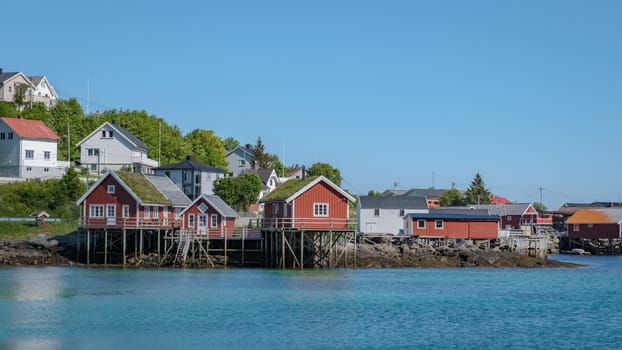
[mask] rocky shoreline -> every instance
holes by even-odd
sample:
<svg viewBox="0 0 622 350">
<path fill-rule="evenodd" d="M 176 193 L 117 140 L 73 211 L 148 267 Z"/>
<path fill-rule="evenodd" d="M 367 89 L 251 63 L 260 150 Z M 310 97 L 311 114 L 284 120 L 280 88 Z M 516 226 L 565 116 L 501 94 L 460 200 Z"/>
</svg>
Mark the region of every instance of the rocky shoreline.
<svg viewBox="0 0 622 350">
<path fill-rule="evenodd" d="M 377 244 L 359 244 L 357 248 L 357 267 L 364 268 L 430 267 L 434 268 L 451 267 L 523 268 L 576 267 L 580 265 L 552 260 L 532 257 L 498 248 L 479 247 L 471 244 L 464 244 L 458 247 L 415 247 L 404 244 L 393 244 L 389 242 Z M 73 259 L 75 248 L 72 244 L 73 240 L 43 238 L 26 241 L 0 238 L 0 266 L 64 266 L 83 265 Z M 142 259 L 128 258 L 128 267 L 158 267 L 158 259 L 152 254 L 146 254 Z M 222 259 L 213 258 L 216 267 L 222 266 Z"/>
</svg>

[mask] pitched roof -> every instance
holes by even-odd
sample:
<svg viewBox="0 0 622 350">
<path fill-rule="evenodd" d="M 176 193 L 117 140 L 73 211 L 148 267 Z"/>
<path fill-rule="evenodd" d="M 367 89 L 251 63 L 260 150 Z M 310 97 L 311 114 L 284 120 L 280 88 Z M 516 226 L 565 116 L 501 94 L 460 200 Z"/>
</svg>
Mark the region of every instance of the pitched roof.
<svg viewBox="0 0 622 350">
<path fill-rule="evenodd" d="M 511 204 L 512 202 L 506 198 L 505 197 L 497 196 L 493 194 L 491 194 L 490 199 L 491 204 Z"/>
<path fill-rule="evenodd" d="M 271 169 L 247 169 L 242 172 L 247 174 L 251 173 L 255 174 L 259 177 L 262 182 L 262 187 L 263 189 L 267 189 L 267 185 L 270 179 L 270 178 L 275 171 Z"/>
<path fill-rule="evenodd" d="M 44 77 L 45 76 L 30 76 L 28 77 L 35 86 L 39 84 Z"/>
<path fill-rule="evenodd" d="M 356 200 L 352 196 L 343 190 L 325 177 L 323 176 L 314 176 L 312 177 L 308 177 L 304 179 L 293 179 L 286 182 L 278 187 L 273 191 L 261 199 L 260 202 L 265 202 L 281 200 L 288 202 L 294 199 L 319 182 L 323 182 L 341 194 L 349 200 L 353 202 Z"/>
<path fill-rule="evenodd" d="M 189 205 L 182 211 L 180 215 L 182 215 L 193 206 L 200 201 L 204 200 L 210 205 L 218 211 L 222 216 L 227 217 L 239 217 L 238 213 L 234 210 L 225 202 L 219 196 L 203 194 L 198 197 Z"/>
<path fill-rule="evenodd" d="M 2 117 L 1 120 L 9 127 L 19 136 L 23 138 L 40 139 L 45 139 L 60 140 L 60 137 L 53 132 L 50 128 L 46 126 L 44 122 L 39 120 L 31 120 L 27 119 L 15 118 Z"/>
<path fill-rule="evenodd" d="M 531 205 L 530 203 L 514 203 L 510 204 L 485 204 L 468 206 L 477 209 L 488 209 L 491 215 L 505 216 L 509 215 L 512 216 L 514 215 L 519 216 L 524 214 Z"/>
<path fill-rule="evenodd" d="M 383 209 L 428 209 L 427 201 L 424 196 L 359 196 L 359 201 L 361 209 L 376 209 L 374 208 Z"/>
<path fill-rule="evenodd" d="M 488 209 L 484 209 L 462 208 L 436 208 L 434 209 L 430 209 L 429 212 L 434 214 L 438 213 L 449 214 L 454 214 L 475 215 L 494 215 L 490 213 Z"/>
<path fill-rule="evenodd" d="M 227 153 L 226 152 L 226 157 L 229 157 L 231 154 L 240 152 L 243 154 L 245 151 L 248 155 L 252 156 L 253 154 L 253 148 L 254 147 L 238 146 L 237 147 Z"/>
<path fill-rule="evenodd" d="M 148 146 L 132 134 L 126 129 L 120 126 L 113 122 L 105 122 L 94 130 L 87 136 L 77 143 L 76 146 L 79 146 L 98 132 L 106 125 L 110 126 L 112 129 L 116 130 L 118 134 L 120 134 L 124 137 L 131 143 L 135 145 L 135 147 L 143 151 L 148 152 L 149 150 Z"/>
<path fill-rule="evenodd" d="M 166 197 L 171 200 L 172 204 L 175 206 L 184 207 L 190 204 L 191 200 L 166 176 L 145 175 L 146 178 Z"/>
<path fill-rule="evenodd" d="M 123 171 L 109 171 L 99 178 L 75 203 L 79 205 L 107 178 L 111 176 L 129 193 L 131 197 L 138 201 L 139 205 L 152 204 L 173 204 L 172 200 L 168 198 L 142 173 L 134 173 Z"/>
<path fill-rule="evenodd" d="M 612 223 L 619 224 L 622 220 L 622 208 L 606 208 L 601 209 L 580 209 L 575 212 L 571 217 L 567 219 L 566 224 L 605 224 Z"/>
<path fill-rule="evenodd" d="M 154 170 L 183 170 L 188 169 L 197 170 L 202 172 L 215 173 L 225 173 L 224 170 L 194 161 L 191 158 L 177 163 L 160 166 L 153 169 Z"/>
<path fill-rule="evenodd" d="M 473 210 L 464 210 L 460 212 L 453 210 L 439 209 L 435 210 L 431 209 L 429 213 L 411 213 L 406 216 L 412 219 L 442 219 L 449 220 L 472 221 L 498 221 L 499 217 L 496 215 L 492 215 L 486 214 L 482 212 L 473 213 Z"/>
<path fill-rule="evenodd" d="M 146 175 L 139 173 L 120 171 L 113 172 L 131 189 L 133 193 L 145 203 L 165 203 L 172 204 L 171 199 L 167 198 L 152 182 L 147 179 Z"/>
<path fill-rule="evenodd" d="M 440 189 L 430 188 L 426 189 L 418 188 L 420 189 L 417 188 L 409 190 L 402 195 L 407 196 L 424 196 L 430 199 L 436 198 L 436 199 L 440 198 L 443 193 L 447 191 L 446 189 Z"/>
<path fill-rule="evenodd" d="M 20 72 L 2 72 L 4 73 L 0 73 L 0 83 L 3 83 L 8 80 L 14 76 L 18 74 L 20 74 Z"/>
</svg>

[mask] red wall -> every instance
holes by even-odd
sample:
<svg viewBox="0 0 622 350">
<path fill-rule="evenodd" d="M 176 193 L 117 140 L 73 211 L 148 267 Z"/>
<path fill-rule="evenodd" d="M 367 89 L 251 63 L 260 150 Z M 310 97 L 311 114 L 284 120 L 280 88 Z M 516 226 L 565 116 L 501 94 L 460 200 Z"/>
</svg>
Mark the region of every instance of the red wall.
<svg viewBox="0 0 622 350">
<path fill-rule="evenodd" d="M 324 182 L 320 182 L 293 200 L 294 204 L 296 227 L 313 228 L 323 228 L 346 229 L 348 226 L 348 200 L 338 192 Z M 314 203 L 328 203 L 328 217 L 314 217 Z"/>
<path fill-rule="evenodd" d="M 189 208 L 185 212 L 183 216 L 183 228 L 189 231 L 198 234 L 205 234 L 211 237 L 222 237 L 225 235 L 228 237 L 232 237 L 234 232 L 235 224 L 235 218 L 223 218 L 211 204 L 202 198 Z M 207 232 L 198 232 L 199 215 L 203 214 L 208 216 L 207 228 Z M 215 213 L 218 217 L 218 223 L 216 228 L 212 228 L 211 215 Z M 188 218 L 190 214 L 194 214 L 194 227 L 192 228 L 188 227 Z M 208 208 L 204 213 L 201 213 L 198 208 L 202 203 L 206 204 Z"/>
<path fill-rule="evenodd" d="M 498 239 L 498 221 L 473 221 L 443 220 L 443 229 L 436 229 L 435 226 L 436 219 L 417 219 L 413 218 L 412 226 L 413 228 L 413 235 L 426 236 L 442 236 L 448 238 L 479 239 Z M 426 220 L 426 227 L 422 229 L 417 228 L 417 222 L 420 220 Z"/>
<path fill-rule="evenodd" d="M 613 223 L 609 224 L 593 224 L 592 227 L 588 227 L 588 224 L 579 224 L 579 231 L 575 231 L 574 224 L 568 224 L 568 237 L 576 239 L 585 238 L 593 239 L 594 238 L 620 238 L 620 227 L 616 224 Z"/>
</svg>

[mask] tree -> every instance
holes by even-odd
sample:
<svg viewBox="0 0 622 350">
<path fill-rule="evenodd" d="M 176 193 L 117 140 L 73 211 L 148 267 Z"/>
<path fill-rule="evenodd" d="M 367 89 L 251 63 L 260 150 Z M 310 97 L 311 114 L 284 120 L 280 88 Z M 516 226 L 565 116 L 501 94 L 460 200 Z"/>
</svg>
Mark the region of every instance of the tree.
<svg viewBox="0 0 622 350">
<path fill-rule="evenodd" d="M 4 101 L 0 101 L 0 116 L 5 117 L 17 117 L 18 115 L 17 109 L 16 109 L 14 104 L 9 102 Z"/>
<path fill-rule="evenodd" d="M 234 209 L 244 211 L 248 210 L 249 206 L 257 201 L 259 193 L 261 190 L 261 181 L 256 174 L 244 174 L 234 178 L 230 177 L 220 178 L 214 182 L 214 193 L 220 197 Z"/>
<path fill-rule="evenodd" d="M 368 192 L 368 196 L 371 196 L 378 197 L 382 196 L 382 193 L 374 190 L 369 190 Z"/>
<path fill-rule="evenodd" d="M 534 208 L 540 215 L 546 212 L 547 210 L 546 206 L 543 204 L 539 202 L 532 203 Z"/>
<path fill-rule="evenodd" d="M 469 187 L 465 193 L 465 199 L 468 204 L 489 204 L 491 195 L 490 191 L 486 188 L 482 178 L 480 174 L 477 172 Z"/>
<path fill-rule="evenodd" d="M 225 151 L 227 151 L 228 152 L 233 150 L 239 146 L 240 144 L 238 140 L 232 137 L 228 137 L 223 140 L 223 142 Z"/>
<path fill-rule="evenodd" d="M 321 175 L 325 177 L 338 186 L 341 186 L 341 177 L 339 169 L 332 167 L 330 164 L 326 163 L 317 162 L 312 165 L 307 171 L 308 176 L 317 176 Z"/>
<path fill-rule="evenodd" d="M 211 130 L 207 130 L 195 129 L 184 137 L 184 138 L 191 148 L 191 152 L 196 161 L 207 164 L 220 169 L 227 170 L 227 164 L 226 157 L 222 140 Z"/>
<path fill-rule="evenodd" d="M 257 143 L 254 148 L 253 152 L 253 156 L 251 160 L 251 167 L 254 169 L 272 169 L 271 158 L 269 154 L 265 152 L 265 147 L 262 142 L 261 137 L 258 137 Z"/>
<path fill-rule="evenodd" d="M 277 175 L 283 176 L 284 177 L 291 169 L 292 168 L 286 166 L 282 163 L 277 155 L 271 153 L 270 157 L 270 161 L 272 168 L 276 171 Z"/>
<path fill-rule="evenodd" d="M 21 111 L 23 107 L 26 103 L 26 92 L 28 88 L 27 85 L 23 84 L 16 84 L 15 86 L 13 100 L 14 104 L 15 104 L 18 111 Z"/>
<path fill-rule="evenodd" d="M 441 207 L 456 206 L 465 206 L 466 202 L 464 197 L 460 191 L 454 188 L 451 188 L 443 193 L 440 197 L 440 203 Z"/>
</svg>

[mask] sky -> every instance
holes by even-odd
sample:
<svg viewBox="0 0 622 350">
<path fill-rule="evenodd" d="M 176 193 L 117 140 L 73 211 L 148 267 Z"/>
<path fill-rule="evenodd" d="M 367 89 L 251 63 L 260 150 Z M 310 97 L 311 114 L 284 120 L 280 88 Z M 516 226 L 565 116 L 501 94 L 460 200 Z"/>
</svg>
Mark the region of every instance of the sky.
<svg viewBox="0 0 622 350">
<path fill-rule="evenodd" d="M 531 0 L 485 1 L 369 1 L 361 0 L 321 1 L 124 1 L 8 1 L 2 7 L 4 29 L 0 66 L 5 70 L 46 76 L 62 98 L 76 98 L 88 113 L 112 109 L 144 110 L 187 132 L 197 128 L 215 131 L 218 136 L 254 145 L 260 136 L 268 152 L 277 154 L 286 165 L 325 162 L 341 170 L 344 188 L 358 194 L 389 189 L 467 187 L 478 172 L 491 192 L 517 202 L 542 202 L 551 210 L 566 202 L 622 201 L 619 135 L 622 130 L 622 44 L 622 1 Z"/>
</svg>

